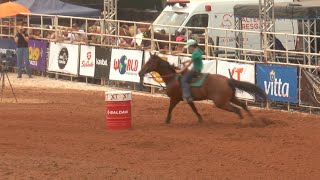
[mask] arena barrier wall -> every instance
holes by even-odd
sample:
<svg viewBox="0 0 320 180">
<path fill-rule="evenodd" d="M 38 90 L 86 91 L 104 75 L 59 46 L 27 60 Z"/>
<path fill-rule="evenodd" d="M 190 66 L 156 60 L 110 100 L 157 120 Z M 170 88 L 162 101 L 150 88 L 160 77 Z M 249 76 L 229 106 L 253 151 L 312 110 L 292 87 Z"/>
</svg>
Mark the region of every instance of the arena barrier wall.
<svg viewBox="0 0 320 180">
<path fill-rule="evenodd" d="M 102 47 L 51 42 L 49 48 L 49 56 L 46 58 L 46 42 L 38 41 L 30 41 L 29 45 L 30 53 L 29 59 L 34 70 L 46 70 L 53 73 L 61 73 L 85 77 L 102 78 L 106 78 L 106 80 L 122 81 L 136 83 L 140 83 L 141 79 L 138 74 L 141 68 L 149 59 L 150 55 L 150 51 Z M 229 69 L 233 78 L 242 81 L 246 81 L 256 84 L 266 92 L 270 100 L 274 102 L 297 104 L 303 107 L 307 107 L 320 108 L 320 82 L 319 77 L 306 69 L 295 66 L 282 65 L 267 63 L 245 63 L 233 62 L 222 60 L 204 60 L 204 73 L 219 74 L 230 78 Z M 142 82 L 147 86 L 165 87 L 165 85 L 157 73 L 151 73 L 152 75 L 144 77 Z M 157 54 L 162 58 L 172 64 L 179 67 L 182 62 L 190 58 L 187 56 L 177 56 L 165 54 Z M 247 101 L 255 101 L 254 97 L 244 92 L 237 91 L 237 97 Z M 6 46 L 1 49 L 8 49 L 14 51 L 13 46 Z M 48 67 L 45 66 L 45 59 L 48 58 Z M 6 42 L 11 41 L 6 39 Z"/>
</svg>

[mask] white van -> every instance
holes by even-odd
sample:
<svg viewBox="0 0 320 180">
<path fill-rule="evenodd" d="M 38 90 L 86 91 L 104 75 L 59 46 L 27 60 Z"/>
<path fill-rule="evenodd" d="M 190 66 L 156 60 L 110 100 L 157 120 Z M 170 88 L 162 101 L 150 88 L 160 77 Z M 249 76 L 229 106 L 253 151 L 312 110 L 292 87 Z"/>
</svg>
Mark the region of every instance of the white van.
<svg viewBox="0 0 320 180">
<path fill-rule="evenodd" d="M 187 27 L 205 27 L 229 29 L 235 29 L 234 23 L 235 21 L 233 13 L 233 9 L 236 4 L 254 3 L 255 4 L 259 3 L 259 0 L 168 0 L 168 3 L 173 5 L 168 5 L 162 12 L 154 22 L 154 30 L 159 31 L 163 29 L 167 33 L 173 34 L 175 30 L 182 31 L 183 28 L 177 28 L 162 26 L 160 25 L 167 25 Z M 219 43 L 221 47 L 225 45 L 233 47 L 235 46 L 235 34 L 230 32 L 226 35 L 225 31 L 221 30 L 210 30 L 209 28 L 208 34 L 214 41 L 218 35 L 220 38 Z M 294 34 L 298 32 L 297 23 L 296 21 L 286 20 L 276 20 L 276 32 Z M 259 34 L 248 34 L 244 39 L 244 48 L 253 49 L 259 49 L 260 47 Z M 255 31 L 259 31 L 259 18 L 244 18 L 242 28 L 244 30 Z M 288 49 L 295 49 L 295 44 L 294 37 L 288 37 Z M 197 30 L 199 31 L 192 30 L 192 34 L 203 34 L 205 31 Z M 293 2 L 293 0 L 275 0 L 275 2 Z M 285 45 L 285 38 L 281 36 L 277 38 Z"/>
</svg>

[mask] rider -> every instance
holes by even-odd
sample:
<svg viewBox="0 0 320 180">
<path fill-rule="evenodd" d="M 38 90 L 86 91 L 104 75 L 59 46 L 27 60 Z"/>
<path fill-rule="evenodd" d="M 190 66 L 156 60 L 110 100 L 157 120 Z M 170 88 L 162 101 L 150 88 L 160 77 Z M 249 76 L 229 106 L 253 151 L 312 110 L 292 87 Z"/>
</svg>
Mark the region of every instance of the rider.
<svg viewBox="0 0 320 180">
<path fill-rule="evenodd" d="M 181 80 L 183 96 L 183 100 L 187 102 L 192 102 L 193 100 L 191 96 L 190 88 L 189 84 L 191 79 L 201 73 L 203 66 L 202 57 L 203 53 L 201 49 L 195 40 L 191 39 L 189 39 L 185 48 L 188 48 L 189 50 L 192 54 L 191 59 L 186 61 L 182 63 L 184 66 L 182 69 L 177 71 L 177 73 L 183 73 L 182 79 Z M 186 71 L 191 64 L 193 65 L 192 69 L 190 71 Z"/>
</svg>

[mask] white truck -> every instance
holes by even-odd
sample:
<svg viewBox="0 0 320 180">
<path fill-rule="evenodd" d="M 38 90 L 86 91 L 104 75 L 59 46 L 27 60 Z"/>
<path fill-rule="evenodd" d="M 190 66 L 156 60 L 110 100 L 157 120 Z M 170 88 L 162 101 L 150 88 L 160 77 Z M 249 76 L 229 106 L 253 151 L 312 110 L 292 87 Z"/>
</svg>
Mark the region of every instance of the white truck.
<svg viewBox="0 0 320 180">
<path fill-rule="evenodd" d="M 225 30 L 212 30 L 212 28 L 235 29 L 235 22 L 233 13 L 233 9 L 236 4 L 243 4 L 248 3 L 255 4 L 259 3 L 259 0 L 168 0 L 168 5 L 156 19 L 153 24 L 154 30 L 158 31 L 163 30 L 167 33 L 173 34 L 177 30 L 181 32 L 184 27 L 209 27 L 208 36 L 214 40 L 216 36 L 220 36 L 219 44 L 222 46 L 226 45 L 228 46 L 235 47 L 235 34 L 231 32 L 226 33 Z M 275 32 L 284 33 L 296 34 L 298 30 L 298 26 L 296 21 L 288 20 L 276 20 L 275 26 L 277 31 Z M 260 45 L 259 34 L 247 33 L 244 39 L 244 48 L 253 49 L 259 49 Z M 242 30 L 259 31 L 259 18 L 243 18 Z M 295 41 L 293 36 L 288 36 L 288 49 L 295 49 Z M 192 30 L 192 34 L 203 34 L 204 30 Z M 293 0 L 273 0 L 276 2 L 293 2 Z M 277 38 L 285 45 L 285 38 L 280 36 Z M 181 26 L 180 28 L 164 26 L 162 25 Z"/>
</svg>

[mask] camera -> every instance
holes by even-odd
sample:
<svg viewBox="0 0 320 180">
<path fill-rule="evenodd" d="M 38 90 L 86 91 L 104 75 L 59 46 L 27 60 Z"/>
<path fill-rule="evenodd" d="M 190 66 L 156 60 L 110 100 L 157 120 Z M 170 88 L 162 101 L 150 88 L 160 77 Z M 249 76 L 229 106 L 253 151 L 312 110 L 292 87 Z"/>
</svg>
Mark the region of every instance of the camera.
<svg viewBox="0 0 320 180">
<path fill-rule="evenodd" d="M 7 58 L 6 60 L 5 55 L 2 55 L 0 61 L 0 71 L 4 71 L 8 70 L 7 62 Z"/>
</svg>

